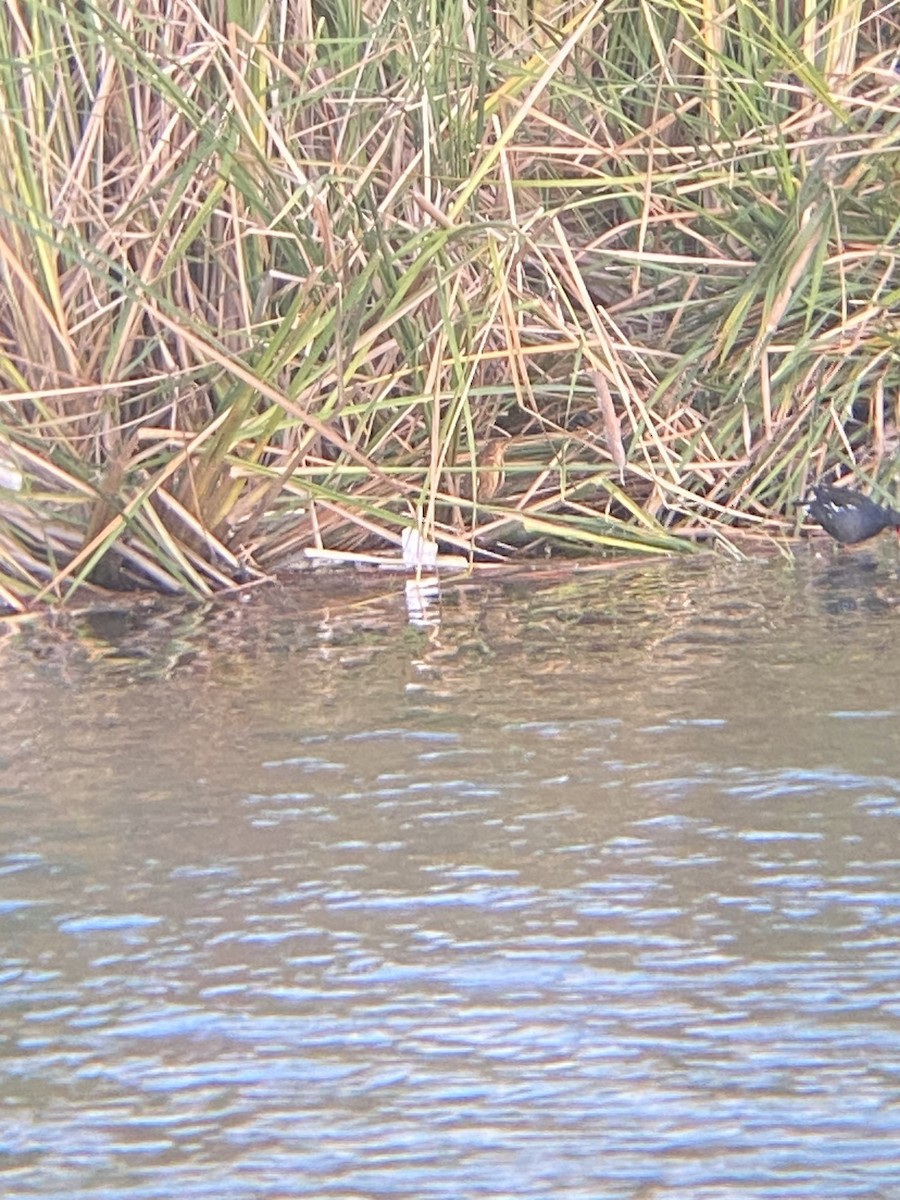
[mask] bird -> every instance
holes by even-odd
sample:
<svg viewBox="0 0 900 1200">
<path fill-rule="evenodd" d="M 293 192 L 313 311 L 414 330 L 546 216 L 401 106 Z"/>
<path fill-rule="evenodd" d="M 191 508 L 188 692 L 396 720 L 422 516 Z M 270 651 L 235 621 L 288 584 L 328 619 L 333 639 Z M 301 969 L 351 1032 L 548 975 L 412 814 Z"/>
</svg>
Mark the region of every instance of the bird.
<svg viewBox="0 0 900 1200">
<path fill-rule="evenodd" d="M 900 511 L 880 504 L 854 489 L 838 487 L 825 483 L 820 483 L 812 487 L 812 494 L 799 502 L 808 508 L 809 514 L 830 536 L 842 545 L 851 545 L 870 539 L 885 529 L 894 527 L 900 534 Z"/>
</svg>

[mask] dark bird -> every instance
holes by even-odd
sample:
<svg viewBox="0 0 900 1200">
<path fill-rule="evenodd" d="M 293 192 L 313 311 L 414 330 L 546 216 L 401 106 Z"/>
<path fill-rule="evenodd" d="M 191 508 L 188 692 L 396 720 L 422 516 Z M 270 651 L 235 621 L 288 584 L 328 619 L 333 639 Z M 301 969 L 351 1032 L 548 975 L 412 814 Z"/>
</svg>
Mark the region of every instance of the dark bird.
<svg viewBox="0 0 900 1200">
<path fill-rule="evenodd" d="M 809 509 L 810 516 L 833 538 L 841 544 L 855 544 L 873 537 L 885 529 L 894 528 L 900 531 L 900 511 L 880 504 L 857 491 L 824 483 L 814 485 L 811 495 L 800 503 Z"/>
</svg>

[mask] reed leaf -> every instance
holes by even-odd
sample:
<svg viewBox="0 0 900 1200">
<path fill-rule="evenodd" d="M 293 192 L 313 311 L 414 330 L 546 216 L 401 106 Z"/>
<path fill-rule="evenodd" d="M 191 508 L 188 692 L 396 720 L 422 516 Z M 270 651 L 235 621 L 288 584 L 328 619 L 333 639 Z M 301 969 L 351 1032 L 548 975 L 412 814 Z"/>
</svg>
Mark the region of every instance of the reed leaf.
<svg viewBox="0 0 900 1200">
<path fill-rule="evenodd" d="M 689 551 L 698 539 L 793 532 L 795 503 L 809 479 L 839 466 L 891 497 L 900 366 L 896 317 L 900 104 L 892 13 L 866 0 L 776 6 L 716 0 L 590 0 L 583 4 L 329 0 L 329 4 L 128 0 L 112 9 L 0 3 L 0 604 L 13 612 L 87 588 L 148 586 L 205 595 L 266 576 L 308 548 L 397 552 L 403 529 L 414 528 L 473 563 L 546 549 L 605 555 Z"/>
</svg>

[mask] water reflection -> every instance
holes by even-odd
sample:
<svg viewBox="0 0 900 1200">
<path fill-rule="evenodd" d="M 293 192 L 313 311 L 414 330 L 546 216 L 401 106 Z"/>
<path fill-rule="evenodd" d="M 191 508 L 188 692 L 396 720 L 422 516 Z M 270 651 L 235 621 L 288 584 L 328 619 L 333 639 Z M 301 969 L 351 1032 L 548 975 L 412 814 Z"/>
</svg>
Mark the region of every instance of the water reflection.
<svg viewBox="0 0 900 1200">
<path fill-rule="evenodd" d="M 5 1195 L 165 1197 L 815 1197 L 892 1196 L 900 1147 L 897 881 L 900 807 L 895 582 L 889 559 L 872 570 L 838 564 L 664 564 L 542 586 L 524 582 L 445 590 L 439 628 L 410 629 L 397 585 L 325 594 L 288 588 L 208 612 L 149 604 L 68 630 L 36 630 L 7 645 L 4 657 L 1 893 L 4 1106 L 0 1114 Z"/>
</svg>

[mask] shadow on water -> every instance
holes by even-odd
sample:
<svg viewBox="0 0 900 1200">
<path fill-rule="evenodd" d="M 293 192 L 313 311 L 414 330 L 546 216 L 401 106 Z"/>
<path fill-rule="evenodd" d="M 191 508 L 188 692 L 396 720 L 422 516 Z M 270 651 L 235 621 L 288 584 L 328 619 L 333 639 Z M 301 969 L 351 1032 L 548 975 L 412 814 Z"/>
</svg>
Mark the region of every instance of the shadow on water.
<svg viewBox="0 0 900 1200">
<path fill-rule="evenodd" d="M 900 1144 L 900 942 L 897 893 L 900 803 L 897 570 L 887 549 L 882 557 L 805 558 L 794 564 L 661 563 L 605 574 L 447 586 L 438 624 L 411 628 L 397 583 L 307 580 L 208 610 L 143 602 L 61 619 L 6 641 L 0 746 L 3 1106 L 0 1117 L 4 1195 L 58 1197 L 642 1197 L 894 1197 Z"/>
</svg>

